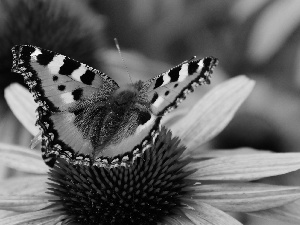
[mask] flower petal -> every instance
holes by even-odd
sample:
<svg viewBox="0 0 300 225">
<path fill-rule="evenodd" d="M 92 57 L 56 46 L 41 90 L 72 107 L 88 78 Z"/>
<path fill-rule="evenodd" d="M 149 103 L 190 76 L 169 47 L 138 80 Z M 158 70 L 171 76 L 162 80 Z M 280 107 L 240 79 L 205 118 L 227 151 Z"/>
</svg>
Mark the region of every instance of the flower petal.
<svg viewBox="0 0 300 225">
<path fill-rule="evenodd" d="M 195 210 L 187 209 L 181 209 L 185 214 L 194 224 L 199 225 L 242 225 L 242 224 L 232 217 L 222 211 L 215 208 L 207 204 L 204 203 L 200 203 L 194 206 Z"/>
<path fill-rule="evenodd" d="M 260 154 L 238 155 L 235 156 L 221 157 L 189 164 L 186 166 L 191 168 L 189 169 L 199 169 L 194 173 L 189 176 L 191 178 L 199 180 L 228 180 L 247 181 L 261 179 L 261 178 L 279 175 L 291 172 L 300 169 L 300 153 L 264 153 Z"/>
<path fill-rule="evenodd" d="M 247 47 L 247 51 L 252 60 L 256 63 L 260 63 L 262 64 L 269 60 L 281 49 L 285 46 L 285 44 L 289 38 L 297 28 L 299 24 L 300 20 L 300 16 L 299 12 L 300 2 L 297 0 L 289 0 L 288 2 L 280 1 L 274 1 L 270 4 L 257 16 L 251 32 L 249 32 L 249 43 Z M 281 29 L 277 29 L 280 25 Z"/>
<path fill-rule="evenodd" d="M 24 175 L 21 177 L 16 177 L 8 179 L 2 182 L 0 189 L 1 194 L 6 195 L 21 195 L 19 196 L 26 195 L 45 196 L 45 193 L 47 190 L 48 185 L 47 184 L 48 177 L 46 175 L 44 176 L 38 175 L 40 176 L 24 176 Z"/>
<path fill-rule="evenodd" d="M 190 153 L 190 156 L 194 159 L 200 159 L 211 158 L 228 156 L 239 155 L 258 154 L 266 153 L 270 153 L 270 151 L 256 150 L 257 149 L 247 148 L 239 148 L 235 149 L 228 149 L 212 150 L 198 151 L 198 149 L 197 149 Z"/>
<path fill-rule="evenodd" d="M 278 220 L 291 223 L 292 224 L 300 224 L 300 217 L 299 213 L 300 209 L 300 201 L 295 201 L 297 202 L 290 203 L 290 204 L 275 208 L 254 212 L 248 213 L 251 215 L 257 216 L 263 218 L 273 220 Z"/>
<path fill-rule="evenodd" d="M 5 90 L 5 98 L 7 102 L 14 114 L 18 119 L 24 126 L 32 135 L 37 135 L 39 131 L 38 127 L 35 126 L 36 119 L 35 112 L 35 111 L 38 106 L 38 104 L 34 102 L 34 100 L 32 96 L 27 89 L 20 85 L 20 84 L 15 83 L 8 86 Z"/>
<path fill-rule="evenodd" d="M 18 146 L 16 146 L 8 144 L 0 143 L 0 150 L 1 154 L 0 161 L 2 165 L 5 165 L 11 168 L 25 172 L 39 174 L 45 174 L 48 172 L 48 168 L 45 164 L 41 158 L 41 155 L 37 153 L 30 149 Z"/>
<path fill-rule="evenodd" d="M 217 208 L 224 211 L 241 212 L 249 212 L 267 209 L 284 205 L 300 198 L 300 187 L 296 187 L 280 186 L 263 184 L 249 183 L 229 183 L 227 184 L 220 184 L 204 185 L 196 186 L 195 189 L 197 192 L 195 195 L 200 202 L 204 202 Z"/>
<path fill-rule="evenodd" d="M 251 80 L 244 76 L 239 76 L 217 86 L 203 97 L 191 110 L 183 119 L 181 119 L 173 129 L 174 134 L 181 137 L 188 149 L 192 150 L 214 137 L 226 127 L 239 107 L 251 92 L 254 86 L 254 81 Z"/>
<path fill-rule="evenodd" d="M 47 200 L 49 200 L 46 195 L 44 196 L 36 196 L 28 195 L 26 196 L 0 196 L 0 209 L 4 210 L 20 212 L 31 212 L 39 210 L 44 208 L 54 203 L 52 203 Z"/>
<path fill-rule="evenodd" d="M 59 216 L 61 216 L 61 213 L 56 211 L 53 210 L 55 209 L 48 209 L 46 210 L 42 210 L 34 212 L 26 213 L 21 214 L 8 217 L 1 219 L 0 220 L 0 224 L 3 225 L 13 225 L 32 224 L 38 224 L 50 220 L 50 221 L 54 219 L 58 222 Z M 55 224 L 55 223 L 56 222 L 52 223 Z"/>
<path fill-rule="evenodd" d="M 19 213 L 11 211 L 4 210 L 0 210 L 0 219 L 7 217 L 8 217 L 19 214 Z"/>
<path fill-rule="evenodd" d="M 182 216 L 179 216 L 175 217 L 170 217 L 166 218 L 166 219 L 163 224 L 168 223 L 166 224 L 175 225 L 192 225 L 196 224 L 194 223 L 187 218 L 181 217 Z"/>
</svg>

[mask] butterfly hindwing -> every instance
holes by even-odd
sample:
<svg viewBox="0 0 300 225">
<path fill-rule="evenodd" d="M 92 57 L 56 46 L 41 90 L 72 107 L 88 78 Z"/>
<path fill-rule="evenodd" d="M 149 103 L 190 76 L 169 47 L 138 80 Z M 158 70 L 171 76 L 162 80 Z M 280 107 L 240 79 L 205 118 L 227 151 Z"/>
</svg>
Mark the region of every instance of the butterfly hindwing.
<svg viewBox="0 0 300 225">
<path fill-rule="evenodd" d="M 14 46 L 13 51 L 14 62 L 12 71 L 22 73 L 24 79 L 35 99 L 40 105 L 37 111 L 38 115 L 37 123 L 42 129 L 42 146 L 43 158 L 48 165 L 54 164 L 56 155 L 65 153 L 70 155 L 73 151 L 77 154 L 83 153 L 88 154 L 91 152 L 91 146 L 89 140 L 85 139 L 81 133 L 74 124 L 75 117 L 74 112 L 69 112 L 69 109 L 76 106 L 81 101 L 87 98 L 96 92 L 103 91 L 108 95 L 120 87 L 110 78 L 106 75 L 86 65 L 59 54 L 33 46 L 25 45 L 20 46 Z"/>
<path fill-rule="evenodd" d="M 187 94 L 193 92 L 195 87 L 200 85 L 209 83 L 209 79 L 214 67 L 218 64 L 218 60 L 212 57 L 207 57 L 200 60 L 186 61 L 164 73 L 161 74 L 148 81 L 145 86 L 147 90 L 148 94 L 149 101 L 151 102 L 151 106 L 152 112 L 156 115 L 161 116 L 177 107 L 181 101 L 185 99 Z"/>
</svg>

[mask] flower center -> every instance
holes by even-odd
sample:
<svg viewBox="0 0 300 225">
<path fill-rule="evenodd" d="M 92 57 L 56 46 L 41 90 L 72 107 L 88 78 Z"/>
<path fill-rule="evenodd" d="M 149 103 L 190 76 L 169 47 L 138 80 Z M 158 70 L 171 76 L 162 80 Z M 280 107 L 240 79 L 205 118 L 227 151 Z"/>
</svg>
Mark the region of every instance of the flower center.
<svg viewBox="0 0 300 225">
<path fill-rule="evenodd" d="M 78 165 L 69 164 L 61 158 L 50 173 L 50 176 L 53 183 L 50 183 L 50 193 L 59 197 L 56 203 L 62 205 L 64 214 L 68 216 L 68 220 L 78 224 L 155 224 L 162 221 L 167 216 L 174 214 L 177 209 L 182 206 L 182 198 L 190 194 L 187 187 L 195 184 L 186 178 L 194 171 L 187 171 L 184 167 L 189 161 L 179 159 L 185 148 L 183 147 L 178 147 L 179 141 L 171 138 L 171 133 L 163 129 L 154 146 L 146 151 L 142 157 L 137 159 L 130 168 L 120 167 L 108 170 L 102 167 Z"/>
</svg>

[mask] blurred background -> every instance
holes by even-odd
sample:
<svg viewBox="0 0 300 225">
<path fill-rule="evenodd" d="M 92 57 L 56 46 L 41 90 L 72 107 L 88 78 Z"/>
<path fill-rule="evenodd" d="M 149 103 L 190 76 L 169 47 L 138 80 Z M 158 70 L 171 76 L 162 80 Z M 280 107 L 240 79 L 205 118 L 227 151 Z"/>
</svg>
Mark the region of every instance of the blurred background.
<svg viewBox="0 0 300 225">
<path fill-rule="evenodd" d="M 182 107 L 189 107 L 213 86 L 231 77 L 244 74 L 256 81 L 256 87 L 227 128 L 211 142 L 202 147 L 214 149 L 227 149 L 247 146 L 277 152 L 288 152 L 299 151 L 300 145 L 300 36 L 300 0 L 294 0 L 151 0 L 103 1 L 93 0 L 80 1 L 76 0 L 0 0 L 0 142 L 10 143 L 28 146 L 32 137 L 12 114 L 4 99 L 4 88 L 14 82 L 23 83 L 22 77 L 11 72 L 12 58 L 10 49 L 17 44 L 30 44 L 58 52 L 78 60 L 104 72 L 121 84 L 130 82 L 128 75 L 115 46 L 113 39 L 118 38 L 124 59 L 133 80 L 145 80 L 163 72 L 195 55 L 199 57 L 216 56 L 220 62 L 213 76 L 211 86 L 198 88 L 197 92 L 189 97 Z M 300 185 L 298 173 L 265 181 L 271 183 Z M 268 224 L 269 222 L 242 215 L 236 215 L 245 224 Z M 0 178 L 11 176 L 16 172 L 8 169 L 0 168 Z M 272 221 L 270 224 L 285 224 L 281 222 L 276 223 Z"/>
</svg>

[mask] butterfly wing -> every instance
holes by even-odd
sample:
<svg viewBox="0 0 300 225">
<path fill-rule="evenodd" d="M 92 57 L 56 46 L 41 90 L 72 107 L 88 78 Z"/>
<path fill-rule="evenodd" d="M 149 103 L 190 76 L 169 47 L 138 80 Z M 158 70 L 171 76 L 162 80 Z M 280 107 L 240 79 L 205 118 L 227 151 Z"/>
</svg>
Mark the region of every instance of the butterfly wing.
<svg viewBox="0 0 300 225">
<path fill-rule="evenodd" d="M 89 140 L 84 139 L 81 133 L 74 124 L 75 114 L 67 109 L 76 107 L 81 102 L 96 92 L 102 91 L 108 95 L 120 87 L 114 81 L 105 74 L 98 71 L 82 63 L 59 54 L 33 46 L 27 45 L 20 46 L 16 46 L 12 49 L 13 55 L 13 72 L 21 73 L 24 77 L 24 79 L 35 99 L 40 105 L 37 110 L 38 114 L 37 124 L 41 127 L 43 132 L 42 145 L 42 149 L 43 157 L 46 163 L 51 166 L 54 164 L 56 156 L 60 154 L 65 154 L 72 157 L 73 152 L 87 154 L 92 150 Z"/>
<path fill-rule="evenodd" d="M 211 57 L 207 57 L 199 60 L 186 61 L 164 73 L 161 74 L 151 79 L 144 84 L 144 88 L 148 94 L 148 98 L 151 103 L 151 109 L 154 114 L 158 116 L 161 116 L 174 109 L 185 99 L 187 94 L 193 92 L 195 87 L 205 84 L 209 83 L 210 76 L 218 62 L 216 58 Z"/>
</svg>

